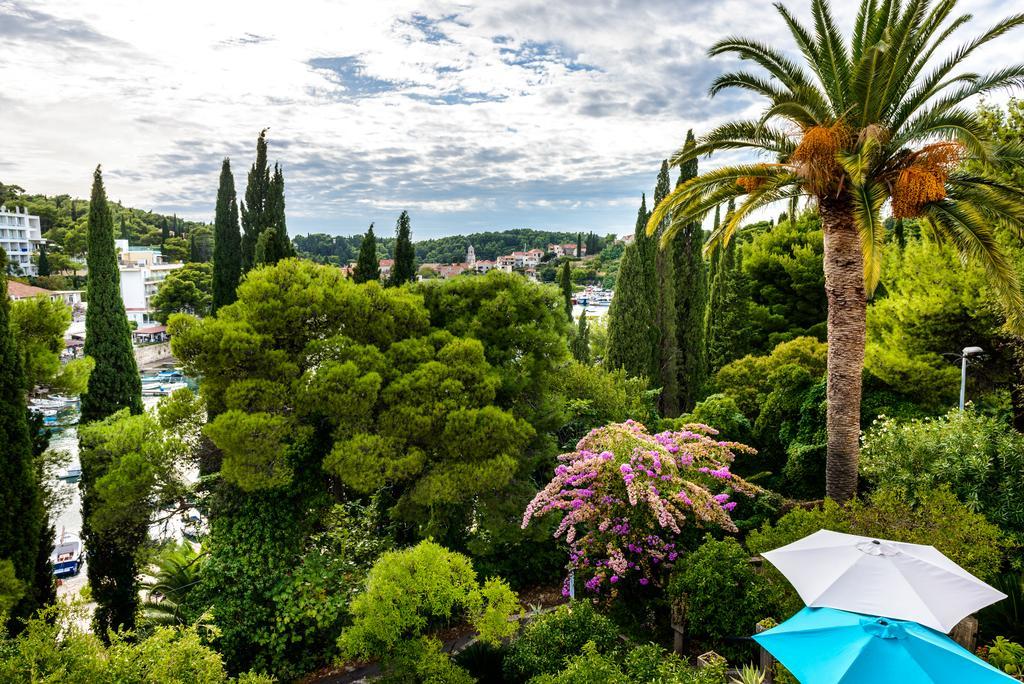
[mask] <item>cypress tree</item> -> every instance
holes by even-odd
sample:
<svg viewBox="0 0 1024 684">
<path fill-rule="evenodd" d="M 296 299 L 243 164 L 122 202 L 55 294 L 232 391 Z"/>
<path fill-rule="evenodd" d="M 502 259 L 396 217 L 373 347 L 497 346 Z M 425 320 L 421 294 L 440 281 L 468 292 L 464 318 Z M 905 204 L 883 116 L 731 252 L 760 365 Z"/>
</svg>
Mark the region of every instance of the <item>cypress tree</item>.
<svg viewBox="0 0 1024 684">
<path fill-rule="evenodd" d="M 241 239 L 241 273 L 248 272 L 255 264 L 255 255 L 256 243 L 263 230 L 270 225 L 268 206 L 270 194 L 271 178 L 267 158 L 266 128 L 258 136 L 256 158 L 249 172 L 244 201 L 241 205 L 242 234 Z"/>
<path fill-rule="evenodd" d="M 573 338 L 570 343 L 570 351 L 573 357 L 582 364 L 590 364 L 589 330 L 586 313 L 584 310 L 579 318 L 578 325 Z"/>
<path fill-rule="evenodd" d="M 95 360 L 95 366 L 89 378 L 87 390 L 81 397 L 81 424 L 98 421 L 126 407 L 137 414 L 142 412 L 141 381 L 131 345 L 130 329 L 120 294 L 118 266 L 113 237 L 113 226 L 102 181 L 101 170 L 97 166 L 94 176 L 87 232 L 88 300 L 84 353 Z M 89 552 L 88 579 L 98 606 L 95 616 L 96 633 L 106 640 L 108 629 L 133 628 L 138 601 L 135 547 L 127 547 L 111 532 L 103 533 L 93 529 L 90 516 L 97 503 L 95 485 L 106 474 L 107 464 L 102 458 L 86 458 L 83 450 L 81 487 L 82 503 L 83 536 Z"/>
<path fill-rule="evenodd" d="M 38 276 L 50 276 L 50 268 L 45 243 L 41 243 L 40 248 L 37 267 Z"/>
<path fill-rule="evenodd" d="M 254 263 L 259 264 L 273 265 L 282 259 L 295 255 L 288 236 L 286 226 L 284 184 L 283 172 L 279 165 L 275 164 L 268 191 L 268 198 L 266 206 L 266 215 L 267 223 L 257 237 L 256 251 L 260 254 L 254 254 Z M 264 240 L 262 248 L 259 243 Z"/>
<path fill-rule="evenodd" d="M 212 312 L 235 301 L 235 293 L 239 282 L 241 269 L 241 238 L 238 221 L 238 209 L 233 178 L 229 158 L 223 160 L 217 197 L 215 219 L 214 223 Z"/>
<path fill-rule="evenodd" d="M 29 617 L 38 606 L 32 589 L 36 584 L 36 565 L 44 530 L 45 514 L 33 456 L 33 444 L 28 422 L 22 362 L 10 325 L 10 302 L 7 289 L 7 253 L 0 247 L 0 446 L 0 560 L 11 561 L 17 579 L 23 583 L 24 595 L 12 610 L 7 628 L 9 633 L 19 630 L 20 620 Z M 44 550 L 49 553 L 48 540 Z"/>
<path fill-rule="evenodd" d="M 166 217 L 161 217 L 161 246 L 170 236 L 170 231 L 168 223 Z"/>
<path fill-rule="evenodd" d="M 352 275 L 354 282 L 359 283 L 380 279 L 380 270 L 379 263 L 376 252 L 376 242 L 373 230 L 373 223 L 371 223 L 369 228 L 362 241 L 356 265 Z"/>
<path fill-rule="evenodd" d="M 95 366 L 90 376 L 86 392 L 81 397 L 81 422 L 86 423 L 104 418 L 123 408 L 130 408 L 133 414 L 142 412 L 141 382 L 132 348 L 130 329 L 120 292 L 120 277 L 113 237 L 112 219 L 108 207 L 100 167 L 96 168 L 89 211 L 87 238 L 87 264 L 88 268 L 87 291 L 89 305 L 86 316 L 86 338 L 83 352 L 95 360 Z"/>
<path fill-rule="evenodd" d="M 563 264 L 560 275 L 560 287 L 563 295 L 566 314 L 570 321 L 572 320 L 572 296 L 573 290 L 572 288 L 570 263 L 567 259 Z"/>
<path fill-rule="evenodd" d="M 390 278 L 390 284 L 398 286 L 414 280 L 415 276 L 415 250 L 411 238 L 411 232 L 410 219 L 407 211 L 403 211 L 399 216 L 396 226 L 395 258 Z"/>
<path fill-rule="evenodd" d="M 130 240 L 130 235 L 127 227 L 124 212 L 120 216 L 120 239 L 125 240 Z"/>
<path fill-rule="evenodd" d="M 658 383 L 661 388 L 659 407 L 661 414 L 666 417 L 674 417 L 679 414 L 678 389 L 677 349 L 678 345 L 676 327 L 677 319 L 673 249 L 662 249 L 658 246 L 661 236 L 668 226 L 670 220 L 666 219 L 654 234 L 656 282 L 656 307 L 654 325 L 658 333 Z M 667 197 L 671 188 L 667 161 L 663 160 L 657 181 L 654 196 L 655 206 Z"/>
<path fill-rule="evenodd" d="M 577 239 L 576 252 L 576 258 L 582 258 L 583 254 L 582 248 L 583 246 L 583 240 L 582 233 L 578 233 Z"/>
<path fill-rule="evenodd" d="M 707 367 L 705 341 L 705 320 L 708 302 L 707 266 L 703 256 L 704 232 L 700 222 L 694 222 L 682 228 L 673 243 L 673 251 L 675 274 L 678 393 L 680 411 L 690 412 L 701 397 L 707 378 Z M 698 175 L 698 161 L 694 159 L 682 165 L 677 187 Z M 686 147 L 696 146 L 692 130 L 687 133 Z"/>
<path fill-rule="evenodd" d="M 742 273 L 741 257 L 738 251 L 738 241 L 734 236 L 727 246 L 716 249 L 712 261 L 710 286 L 705 322 L 708 372 L 712 374 L 724 365 L 744 355 L 747 344 L 747 298 L 745 278 Z M 731 200 L 724 220 L 729 220 L 734 209 L 734 205 Z M 716 209 L 715 227 L 719 227 L 720 215 Z"/>
<path fill-rule="evenodd" d="M 633 242 L 626 247 L 621 260 L 613 299 L 609 309 L 607 363 L 610 368 L 624 368 L 629 375 L 656 381 L 656 364 L 658 340 L 658 331 L 653 327 L 654 303 L 651 298 L 653 275 L 653 258 L 645 231 L 648 214 L 645 195 L 638 212 Z"/>
</svg>

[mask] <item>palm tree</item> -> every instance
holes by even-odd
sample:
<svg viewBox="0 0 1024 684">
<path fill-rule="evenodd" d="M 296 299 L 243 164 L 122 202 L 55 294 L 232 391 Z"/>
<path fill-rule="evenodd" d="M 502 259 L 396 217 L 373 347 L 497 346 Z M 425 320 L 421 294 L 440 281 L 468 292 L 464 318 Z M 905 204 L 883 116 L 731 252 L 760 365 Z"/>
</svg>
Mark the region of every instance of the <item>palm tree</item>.
<svg viewBox="0 0 1024 684">
<path fill-rule="evenodd" d="M 187 594 L 199 584 L 201 573 L 208 554 L 196 550 L 189 542 L 184 541 L 179 545 L 174 545 L 161 550 L 153 560 L 149 579 L 141 584 L 147 596 L 142 606 L 140 622 L 148 626 L 179 626 L 187 623 L 182 611 L 182 605 Z"/>
<path fill-rule="evenodd" d="M 771 203 L 807 197 L 817 204 L 824 231 L 824 268 L 828 310 L 827 443 L 826 494 L 841 502 L 856 494 L 861 387 L 865 342 L 866 304 L 880 278 L 885 229 L 881 214 L 887 206 L 894 218 L 916 218 L 932 238 L 945 240 L 984 265 L 1004 305 L 1009 328 L 1024 329 L 1024 298 L 1010 262 L 995 243 L 999 228 L 1024 233 L 1024 192 L 997 180 L 997 172 L 1024 162 L 1024 145 L 992 141 L 968 100 L 996 89 L 1024 85 L 1024 65 L 1007 66 L 982 75 L 960 71 L 963 61 L 984 45 L 1024 23 L 1024 13 L 1009 17 L 940 60 L 932 59 L 971 15 L 953 14 L 959 0 L 862 0 L 848 46 L 836 27 L 828 0 L 812 0 L 813 30 L 804 26 L 780 2 L 775 5 L 802 54 L 803 66 L 773 46 L 743 37 L 726 38 L 709 49 L 710 56 L 733 54 L 762 68 L 768 74 L 740 71 L 720 75 L 709 90 L 712 96 L 727 88 L 740 88 L 765 97 L 769 102 L 759 119 L 726 122 L 671 159 L 676 166 L 720 150 L 755 150 L 771 161 L 728 166 L 705 173 L 676 188 L 654 211 L 646 228 L 651 235 L 667 216 L 672 218 L 663 246 L 686 224 L 703 218 L 717 206 L 734 198 L 740 202 L 732 217 L 711 234 L 707 250 L 727 244 L 748 214 Z"/>
</svg>

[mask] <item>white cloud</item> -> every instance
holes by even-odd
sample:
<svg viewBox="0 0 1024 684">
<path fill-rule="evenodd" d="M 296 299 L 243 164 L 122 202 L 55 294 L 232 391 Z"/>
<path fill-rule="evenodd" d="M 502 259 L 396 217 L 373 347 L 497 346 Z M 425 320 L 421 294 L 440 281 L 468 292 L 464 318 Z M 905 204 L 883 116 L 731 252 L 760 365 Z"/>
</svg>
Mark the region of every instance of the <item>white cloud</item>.
<svg viewBox="0 0 1024 684">
<path fill-rule="evenodd" d="M 638 195 L 652 188 L 659 160 L 675 151 L 690 126 L 700 131 L 758 105 L 739 96 L 705 97 L 707 85 L 729 62 L 704 58 L 706 46 L 726 34 L 749 34 L 778 45 L 790 44 L 769 3 L 761 0 L 655 0 L 644 3 L 512 0 L 481 2 L 422 0 L 247 2 L 232 0 L 156 3 L 125 0 L 0 0 L 0 108 L 0 135 L 5 147 L 4 179 L 35 191 L 86 195 L 93 165 L 103 162 L 111 195 L 128 203 L 210 220 L 221 158 L 229 154 L 241 190 L 258 130 L 270 126 L 271 155 L 285 166 L 291 230 L 361 231 L 371 219 L 387 225 L 402 208 L 410 209 L 418 234 L 523 225 L 622 232 L 632 227 Z M 1012 0 L 963 0 L 962 7 L 978 14 L 975 31 L 1011 11 Z M 1009 62 L 1011 38 L 987 56 Z M 852 3 L 835 3 L 846 26 L 852 22 Z M 787 1 L 805 16 L 809 0 Z"/>
</svg>

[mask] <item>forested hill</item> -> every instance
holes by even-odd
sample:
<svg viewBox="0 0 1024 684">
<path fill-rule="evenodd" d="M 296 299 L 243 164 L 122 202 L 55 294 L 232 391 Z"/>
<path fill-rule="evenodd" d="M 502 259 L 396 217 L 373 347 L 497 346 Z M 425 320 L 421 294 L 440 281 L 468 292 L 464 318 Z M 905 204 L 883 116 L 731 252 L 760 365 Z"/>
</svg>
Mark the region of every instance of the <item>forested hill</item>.
<svg viewBox="0 0 1024 684">
<path fill-rule="evenodd" d="M 581 233 L 573 232 L 552 232 L 530 229 L 513 229 L 503 231 L 485 232 L 423 240 L 415 242 L 416 258 L 418 263 L 458 263 L 464 261 L 468 246 L 473 245 L 477 259 L 493 260 L 498 256 L 508 254 L 513 251 L 537 248 L 546 249 L 549 244 L 575 244 Z M 356 259 L 362 239 L 362 235 L 348 236 L 335 236 L 319 233 L 302 236 L 296 236 L 293 241 L 299 253 L 317 261 L 336 263 L 347 263 Z M 389 259 L 392 255 L 394 237 L 377 236 L 378 257 Z M 582 234 L 584 240 L 594 241 L 594 237 L 584 230 Z"/>
<path fill-rule="evenodd" d="M 0 205 L 5 205 L 10 209 L 14 207 L 26 207 L 30 214 L 39 216 L 43 236 L 57 245 L 58 252 L 76 260 L 84 257 L 86 244 L 86 226 L 90 201 L 65 195 L 50 196 L 26 193 L 20 186 L 0 183 Z M 212 231 L 207 224 L 182 219 L 174 215 L 164 215 L 140 209 L 126 207 L 113 200 L 110 204 L 113 213 L 115 237 L 129 239 L 133 245 L 159 246 L 163 243 L 172 257 L 187 256 L 189 246 L 187 240 L 192 232 L 196 231 L 212 244 Z"/>
</svg>

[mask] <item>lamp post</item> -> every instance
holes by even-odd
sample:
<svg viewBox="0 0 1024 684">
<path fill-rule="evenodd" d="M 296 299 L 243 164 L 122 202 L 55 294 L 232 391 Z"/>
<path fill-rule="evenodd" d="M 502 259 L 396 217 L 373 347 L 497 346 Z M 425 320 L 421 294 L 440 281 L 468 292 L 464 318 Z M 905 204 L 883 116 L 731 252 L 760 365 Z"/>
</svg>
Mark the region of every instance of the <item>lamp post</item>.
<svg viewBox="0 0 1024 684">
<path fill-rule="evenodd" d="M 964 412 L 965 404 L 966 382 L 968 358 L 983 352 L 982 348 L 975 346 L 970 347 L 966 347 L 962 350 L 961 359 L 962 368 L 959 407 L 960 412 Z"/>
</svg>

